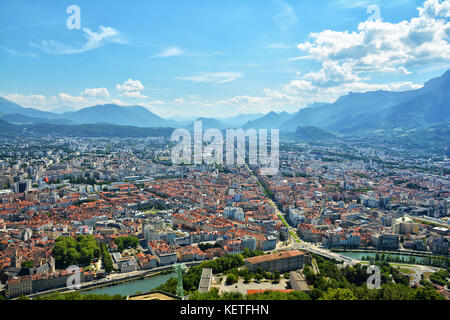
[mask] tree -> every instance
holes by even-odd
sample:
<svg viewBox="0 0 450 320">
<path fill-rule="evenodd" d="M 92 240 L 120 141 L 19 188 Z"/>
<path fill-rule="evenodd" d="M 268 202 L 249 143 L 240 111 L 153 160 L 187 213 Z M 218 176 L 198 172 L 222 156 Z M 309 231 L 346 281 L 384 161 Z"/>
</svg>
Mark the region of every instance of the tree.
<svg viewBox="0 0 450 320">
<path fill-rule="evenodd" d="M 238 278 L 235 274 L 231 273 L 229 273 L 226 278 L 226 283 L 227 285 L 231 285 L 238 282 Z"/>
<path fill-rule="evenodd" d="M 319 300 L 355 300 L 357 299 L 351 289 L 345 288 L 339 288 L 333 289 L 329 288 L 323 295 Z"/>
<path fill-rule="evenodd" d="M 273 278 L 273 274 L 269 272 L 265 271 L 262 273 L 263 278 L 264 278 L 268 280 L 272 280 Z"/>
<path fill-rule="evenodd" d="M 216 288 L 212 288 L 209 292 L 203 293 L 201 293 L 196 290 L 189 298 L 189 300 L 220 300 L 221 298 L 218 292 L 218 289 Z"/>
<path fill-rule="evenodd" d="M 441 286 L 444 286 L 449 283 L 447 282 L 446 278 L 450 276 L 449 272 L 448 272 L 445 270 L 439 270 L 441 271 L 437 271 L 431 275 L 430 276 L 430 281 Z"/>
<path fill-rule="evenodd" d="M 318 300 L 323 296 L 324 292 L 321 290 L 317 288 L 313 288 L 310 292 L 310 297 L 314 300 Z"/>
<path fill-rule="evenodd" d="M 276 280 L 277 284 L 280 280 L 280 273 L 278 271 L 274 271 L 276 272 L 273 274 L 273 278 L 275 282 Z"/>
<path fill-rule="evenodd" d="M 114 243 L 118 246 L 118 250 L 121 252 L 122 252 L 126 249 L 132 248 L 136 249 L 139 243 L 139 239 L 135 237 L 129 236 L 125 236 L 123 237 L 119 237 L 115 239 L 114 238 Z"/>
<path fill-rule="evenodd" d="M 381 300 L 410 300 L 413 296 L 414 290 L 402 284 L 387 283 L 387 284 L 382 285 L 381 289 L 377 290 L 377 298 Z"/>
<path fill-rule="evenodd" d="M 238 275 L 242 277 L 244 277 L 249 274 L 249 270 L 245 267 L 241 268 L 238 271 Z"/>
<path fill-rule="evenodd" d="M 24 268 L 32 268 L 33 266 L 33 262 L 30 260 L 26 260 L 28 261 L 25 261 L 20 265 Z"/>
<path fill-rule="evenodd" d="M 254 250 L 252 251 L 247 248 L 245 248 L 242 252 L 242 256 L 245 258 L 253 257 L 257 256 L 264 255 L 264 252 L 260 250 Z"/>
<path fill-rule="evenodd" d="M 81 294 L 80 292 L 62 293 L 58 292 L 54 292 L 46 295 L 41 295 L 32 299 L 35 300 L 124 300 L 127 298 L 118 294 L 112 296 L 105 294 Z"/>
<path fill-rule="evenodd" d="M 431 288 L 422 287 L 415 290 L 414 291 L 413 299 L 418 300 L 444 300 L 446 299 L 433 288 Z"/>
<path fill-rule="evenodd" d="M 5 269 L 2 269 L 0 272 L 0 283 L 2 284 L 6 284 L 6 283 L 9 278 L 8 274 L 5 271 Z"/>
<path fill-rule="evenodd" d="M 240 292 L 224 292 L 221 298 L 224 300 L 243 300 L 244 297 L 243 296 Z"/>
<path fill-rule="evenodd" d="M 257 273 L 254 278 L 255 278 L 256 281 L 259 282 L 262 280 L 263 276 L 259 273 Z"/>
<path fill-rule="evenodd" d="M 268 290 L 270 291 L 266 291 L 259 293 L 252 294 L 247 296 L 248 301 L 249 300 L 311 300 L 311 299 L 308 294 L 299 291 L 295 291 L 287 293 L 278 291 L 272 291 Z"/>
</svg>

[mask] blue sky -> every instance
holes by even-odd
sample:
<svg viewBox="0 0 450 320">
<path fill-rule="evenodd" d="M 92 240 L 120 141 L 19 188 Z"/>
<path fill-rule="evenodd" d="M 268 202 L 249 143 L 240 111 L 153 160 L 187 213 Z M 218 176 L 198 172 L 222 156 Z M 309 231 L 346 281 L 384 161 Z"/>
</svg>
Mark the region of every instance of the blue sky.
<svg viewBox="0 0 450 320">
<path fill-rule="evenodd" d="M 439 75 L 450 68 L 450 1 L 429 0 L 425 1 L 405 0 L 390 1 L 364 0 L 311 1 L 307 0 L 181 0 L 155 1 L 150 0 L 108 1 L 0 0 L 0 95 L 24 106 L 48 111 L 58 107 L 80 108 L 110 102 L 126 105 L 142 105 L 163 117 L 218 116 L 274 111 L 294 112 L 314 101 L 331 101 L 351 91 L 390 90 L 406 90 L 420 87 L 428 79 Z M 79 6 L 81 15 L 81 29 L 68 29 L 65 22 L 71 15 L 65 11 L 71 5 Z"/>
</svg>

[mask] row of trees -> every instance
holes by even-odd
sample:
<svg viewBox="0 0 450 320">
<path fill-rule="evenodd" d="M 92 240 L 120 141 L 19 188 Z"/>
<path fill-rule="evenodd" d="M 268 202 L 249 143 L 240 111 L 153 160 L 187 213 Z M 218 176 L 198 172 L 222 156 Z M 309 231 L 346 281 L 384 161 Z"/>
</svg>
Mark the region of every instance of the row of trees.
<svg viewBox="0 0 450 320">
<path fill-rule="evenodd" d="M 101 246 L 101 252 L 103 265 L 106 273 L 109 273 L 114 270 L 113 263 L 113 261 L 110 253 L 109 253 L 107 245 L 104 243 L 102 243 Z"/>
<path fill-rule="evenodd" d="M 382 261 L 399 263 L 416 264 L 431 266 L 436 267 L 445 268 L 449 267 L 450 258 L 444 256 L 434 257 L 424 257 L 421 259 L 416 259 L 416 257 L 408 256 L 408 258 L 397 256 L 392 255 L 388 255 L 376 253 L 374 257 L 368 256 L 364 256 L 360 259 L 370 261 L 374 260 L 377 261 Z"/>
<path fill-rule="evenodd" d="M 223 246 L 218 242 L 213 243 L 215 244 L 206 243 L 202 243 L 198 244 L 198 247 L 203 251 L 205 251 L 212 248 L 220 248 Z"/>
<path fill-rule="evenodd" d="M 214 288 L 207 293 L 200 293 L 197 291 L 192 294 L 189 298 L 189 300 L 311 300 L 310 296 L 307 293 L 295 291 L 286 293 L 277 291 L 264 291 L 264 292 L 247 295 L 245 296 L 238 292 L 226 292 L 219 294 L 217 288 Z"/>
<path fill-rule="evenodd" d="M 63 293 L 55 292 L 50 294 L 35 297 L 33 300 L 124 300 L 127 298 L 118 294 L 112 296 L 105 294 L 83 294 L 79 292 Z M 28 299 L 30 298 L 22 297 L 22 299 Z"/>
</svg>

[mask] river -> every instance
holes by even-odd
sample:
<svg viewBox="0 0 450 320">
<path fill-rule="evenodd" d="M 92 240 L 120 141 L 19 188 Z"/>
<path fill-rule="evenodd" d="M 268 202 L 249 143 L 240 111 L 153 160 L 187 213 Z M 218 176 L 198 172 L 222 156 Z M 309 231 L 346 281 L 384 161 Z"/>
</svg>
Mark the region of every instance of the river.
<svg viewBox="0 0 450 320">
<path fill-rule="evenodd" d="M 154 289 L 168 280 L 176 277 L 176 273 L 170 273 L 172 274 L 159 275 L 148 277 L 144 279 L 135 280 L 120 284 L 94 289 L 87 290 L 80 293 L 85 294 L 105 294 L 112 295 L 119 294 L 123 296 L 132 295 L 138 292 L 143 293 L 148 292 Z"/>
</svg>

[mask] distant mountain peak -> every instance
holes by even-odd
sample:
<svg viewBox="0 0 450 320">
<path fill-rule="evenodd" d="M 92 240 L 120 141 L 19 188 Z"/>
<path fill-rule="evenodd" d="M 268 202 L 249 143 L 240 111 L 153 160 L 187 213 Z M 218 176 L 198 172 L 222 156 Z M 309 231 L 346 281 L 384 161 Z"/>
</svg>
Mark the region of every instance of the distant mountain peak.
<svg viewBox="0 0 450 320">
<path fill-rule="evenodd" d="M 279 113 L 276 113 L 275 111 L 271 111 L 265 115 L 261 118 L 250 121 L 249 121 L 242 127 L 245 129 L 272 129 L 279 128 L 280 125 L 285 121 L 292 117 L 292 115 L 284 111 Z"/>
<path fill-rule="evenodd" d="M 424 83 L 424 89 L 426 89 L 426 90 L 435 88 L 444 84 L 446 84 L 450 83 L 450 69 L 449 69 L 441 76 L 433 78 L 429 80 Z"/>
</svg>

